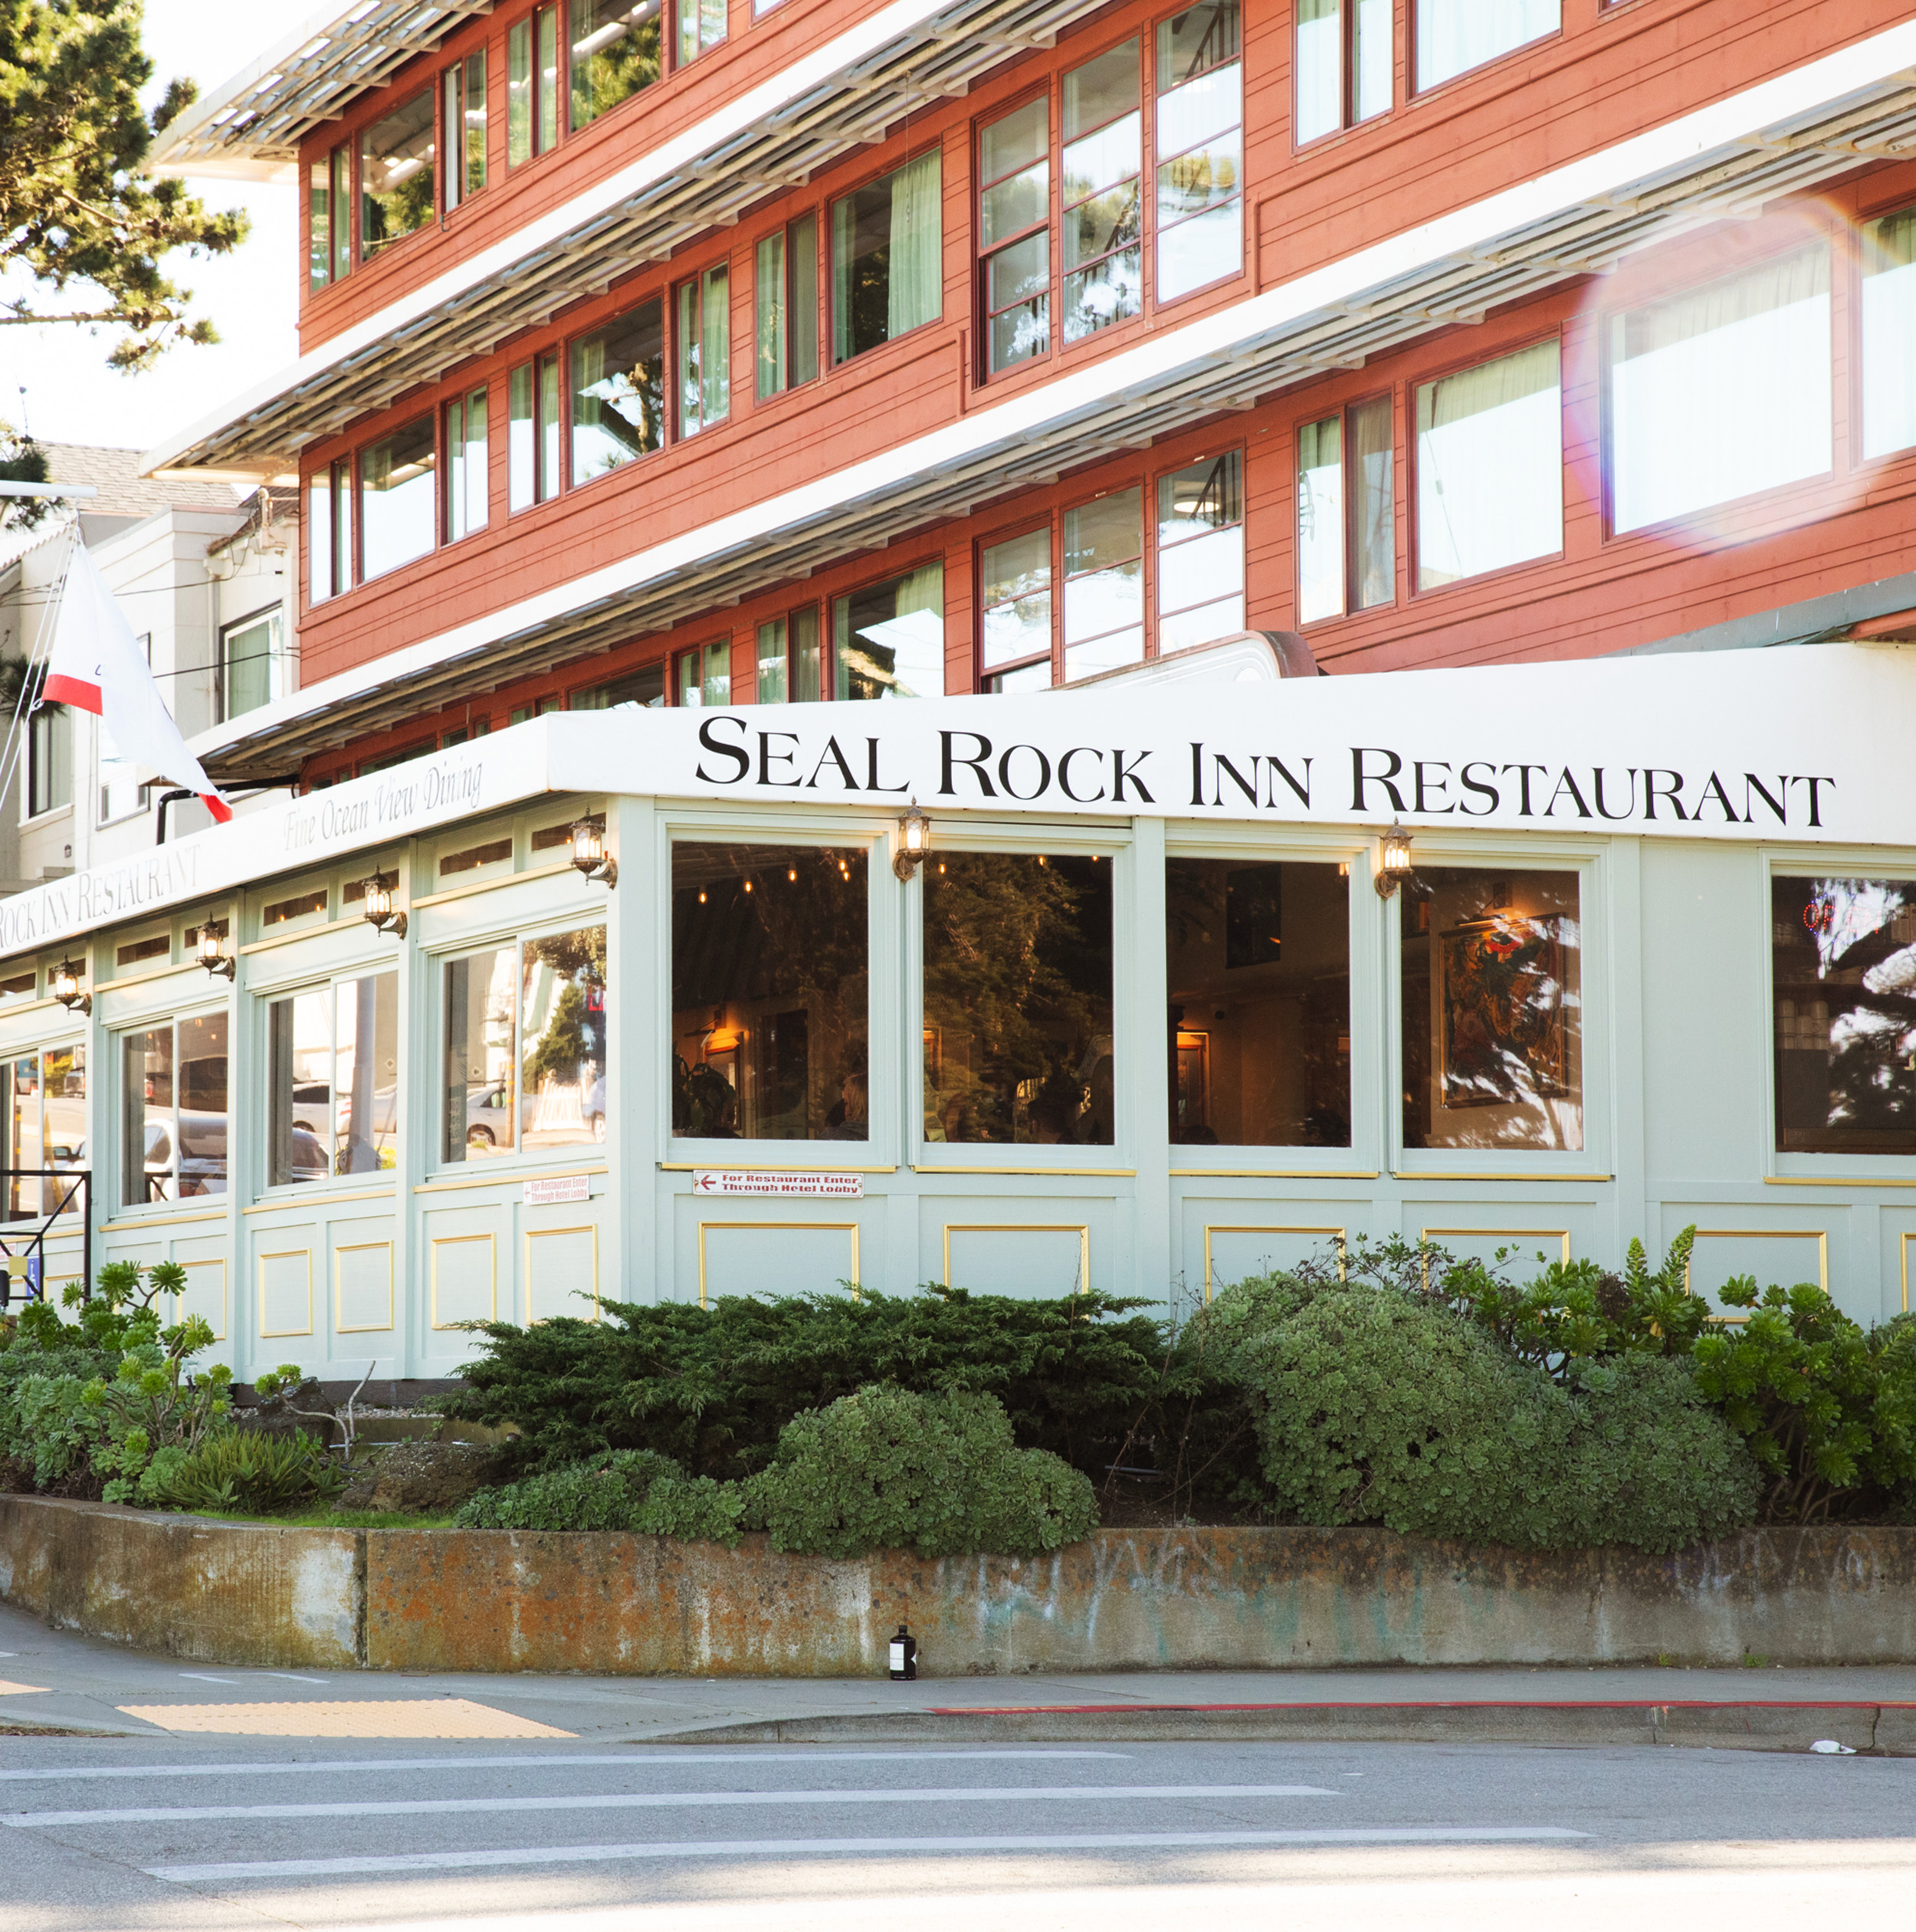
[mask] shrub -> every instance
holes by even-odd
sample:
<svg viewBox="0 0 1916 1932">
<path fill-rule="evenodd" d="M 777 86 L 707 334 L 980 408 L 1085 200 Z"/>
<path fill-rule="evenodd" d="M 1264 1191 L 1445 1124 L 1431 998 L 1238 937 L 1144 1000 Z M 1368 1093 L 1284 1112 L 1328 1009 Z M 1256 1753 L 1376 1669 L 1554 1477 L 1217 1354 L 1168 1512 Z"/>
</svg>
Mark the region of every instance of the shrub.
<svg viewBox="0 0 1916 1932">
<path fill-rule="evenodd" d="M 755 1519 L 763 1519 L 776 1549 L 845 1558 L 887 1547 L 910 1548 L 927 1557 L 986 1552 L 1036 1555 L 1083 1538 L 1097 1526 L 1095 1499 L 1087 1478 L 1047 1451 L 1019 1449 L 1005 1409 L 992 1397 L 956 1391 L 933 1396 L 883 1384 L 867 1388 L 792 1420 L 782 1432 L 773 1465 L 748 1484 Z"/>
<path fill-rule="evenodd" d="M 621 1451 L 532 1476 L 508 1485 L 483 1491 L 460 1508 L 454 1520 L 458 1527 L 536 1530 L 609 1530 L 737 1544 L 744 1524 L 746 1499 L 737 1485 L 720 1483 L 708 1477 L 689 1478 L 670 1459 L 648 1451 Z"/>
<path fill-rule="evenodd" d="M 1271 1507 L 1291 1520 L 1327 1525 L 1376 1523 L 1399 1531 L 1544 1549 L 1620 1542 L 1659 1551 L 1678 1548 L 1751 1520 L 1758 1488 L 1755 1470 L 1734 1435 L 1702 1406 L 1687 1365 L 1629 1356 L 1578 1368 L 1567 1388 L 1515 1355 L 1480 1324 L 1432 1300 L 1361 1286 L 1317 1285 L 1276 1275 L 1240 1284 L 1220 1297 L 1209 1319 L 1252 1407 Z"/>
<path fill-rule="evenodd" d="M 916 1296 L 825 1294 L 767 1299 L 725 1297 L 708 1308 L 607 1302 L 598 1324 L 563 1317 L 526 1330 L 502 1324 L 481 1324 L 486 1352 L 466 1370 L 469 1389 L 447 1407 L 462 1420 L 518 1425 L 523 1434 L 510 1451 L 521 1468 L 554 1468 L 625 1448 L 654 1450 L 695 1474 L 740 1478 L 769 1463 L 782 1429 L 796 1416 L 879 1381 L 928 1393 L 953 1388 L 994 1395 L 1003 1405 L 1020 1444 L 1051 1450 L 1082 1467 L 1101 1468 L 1156 1398 L 1167 1338 L 1158 1324 L 1131 1312 L 1140 1304 L 1093 1294 L 1042 1301 L 979 1295 L 930 1284 Z"/>
<path fill-rule="evenodd" d="M 309 1436 L 273 1436 L 254 1429 L 234 1428 L 211 1436 L 192 1451 L 163 1450 L 154 1456 L 149 1489 L 154 1501 L 175 1507 L 208 1514 L 235 1510 L 269 1514 L 316 1498 L 331 1499 L 344 1485 L 345 1473 Z"/>
</svg>

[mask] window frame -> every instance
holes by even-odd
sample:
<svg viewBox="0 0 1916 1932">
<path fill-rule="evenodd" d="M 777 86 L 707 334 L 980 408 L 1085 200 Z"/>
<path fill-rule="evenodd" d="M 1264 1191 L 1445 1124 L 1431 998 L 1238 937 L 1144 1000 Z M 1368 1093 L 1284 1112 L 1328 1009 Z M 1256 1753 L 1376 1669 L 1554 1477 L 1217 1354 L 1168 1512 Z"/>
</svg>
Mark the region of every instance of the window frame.
<svg viewBox="0 0 1916 1932">
<path fill-rule="evenodd" d="M 284 614 L 282 605 L 277 599 L 247 615 L 220 625 L 217 631 L 216 707 L 221 723 L 246 713 L 232 713 L 229 709 L 231 700 L 231 662 L 229 645 L 232 636 L 261 622 L 277 621 L 283 629 Z M 276 694 L 275 687 L 280 681 L 277 664 L 284 650 L 284 638 L 275 637 L 269 643 L 267 664 L 267 695 L 264 702 L 270 704 Z"/>
<path fill-rule="evenodd" d="M 1248 469 L 1249 443 L 1229 441 L 1214 449 L 1206 449 L 1185 461 L 1150 472 L 1147 484 L 1147 608 L 1144 663 L 1163 655 L 1161 625 L 1166 615 L 1174 618 L 1205 605 L 1186 605 L 1180 611 L 1166 613 L 1162 609 L 1161 516 L 1159 509 L 1160 484 L 1185 471 L 1234 455 L 1237 458 L 1240 514 L 1235 523 L 1212 529 L 1234 529 L 1240 533 L 1243 569 L 1242 587 L 1239 593 L 1244 605 L 1244 628 L 1249 628 L 1250 605 L 1248 530 L 1251 504 Z M 1179 648 L 1200 649 L 1213 639 Z M 1186 537 L 1186 543 L 1202 540 Z"/>
<path fill-rule="evenodd" d="M 1175 9 L 1153 18 L 1150 28 L 1151 45 L 1146 73 L 1150 103 L 1143 130 L 1147 145 L 1143 158 L 1150 188 L 1145 212 L 1146 271 L 1143 284 L 1145 310 L 1149 313 L 1187 301 L 1249 274 L 1256 241 L 1247 225 L 1250 205 L 1247 171 L 1250 125 L 1245 96 L 1245 15 L 1248 0 L 1238 0 L 1239 43 L 1234 61 L 1206 71 L 1214 73 L 1225 65 L 1235 65 L 1238 71 L 1239 118 L 1236 126 L 1240 174 L 1235 195 L 1219 205 L 1236 205 L 1239 225 L 1239 261 L 1236 267 L 1193 284 L 1167 299 L 1160 287 L 1160 251 L 1164 235 L 1202 218 L 1203 211 L 1164 226 L 1157 219 L 1159 169 L 1196 150 L 1189 149 L 1161 160 L 1157 152 L 1158 107 L 1170 91 L 1159 87 L 1157 41 L 1160 28 L 1186 9 Z"/>
<path fill-rule="evenodd" d="M 338 966 L 320 976 L 258 988 L 252 1003 L 258 1009 L 257 1066 L 262 1071 L 264 1093 L 261 1110 L 267 1150 L 254 1192 L 255 1199 L 283 1202 L 313 1196 L 343 1182 L 363 1188 L 386 1174 L 397 1179 L 405 1162 L 405 1137 L 408 1125 L 405 1100 L 405 1005 L 407 975 L 391 958 L 376 954 Z M 395 1051 L 399 1065 L 393 1104 L 392 1143 L 396 1153 L 394 1166 L 341 1175 L 330 1164 L 336 1150 L 328 1147 L 329 1164 L 325 1174 L 309 1180 L 272 1181 L 271 1008 L 322 991 L 330 997 L 328 1103 L 336 1112 L 337 1007 L 340 988 L 386 973 L 395 975 Z"/>
<path fill-rule="evenodd" d="M 899 582 L 937 563 L 941 572 L 941 622 L 946 625 L 946 651 L 949 651 L 950 594 L 947 550 L 940 548 L 920 554 L 914 562 L 859 579 L 819 599 L 820 622 L 819 636 L 821 700 L 838 702 L 868 701 L 838 697 L 838 668 L 836 656 L 836 607 L 840 602 L 849 602 L 863 592 L 889 583 Z M 947 696 L 943 681 L 949 675 L 948 657 L 940 659 L 943 668 L 940 690 L 934 695 Z"/>
<path fill-rule="evenodd" d="M 1062 510 L 1055 509 L 1046 513 L 1041 524 L 1024 518 L 986 533 L 973 541 L 972 564 L 976 618 L 973 656 L 973 690 L 981 694 L 993 694 L 992 681 L 1044 662 L 1051 672 L 1050 688 L 1057 688 L 1061 670 Z M 985 664 L 984 622 L 989 608 L 985 602 L 985 553 L 1038 533 L 1042 526 L 1048 536 L 1050 569 L 1047 591 L 1050 606 L 1047 649 L 987 669 Z"/>
<path fill-rule="evenodd" d="M 1494 350 L 1450 361 L 1409 376 L 1400 385 L 1403 392 L 1402 438 L 1402 497 L 1407 546 L 1399 553 L 1405 559 L 1404 586 L 1396 601 L 1396 608 L 1405 608 L 1422 599 L 1445 596 L 1469 586 L 1495 582 L 1518 572 L 1564 562 L 1568 555 L 1570 452 L 1573 444 L 1563 425 L 1568 389 L 1564 374 L 1570 361 L 1566 345 L 1571 324 L 1568 320 L 1499 346 Z M 1420 586 L 1422 473 L 1416 416 L 1418 390 L 1454 376 L 1515 356 L 1547 342 L 1555 342 L 1558 354 L 1558 474 L 1560 539 L 1557 549 L 1426 589 Z M 1393 415 L 1393 448 L 1398 435 Z"/>
<path fill-rule="evenodd" d="M 353 577 L 356 586 L 392 578 L 433 556 L 444 546 L 442 500 L 445 487 L 445 471 L 444 408 L 442 405 L 425 412 L 409 415 L 389 426 L 383 433 L 356 446 L 350 457 L 349 497 L 352 504 Z M 430 423 L 434 474 L 429 517 L 431 540 L 425 549 L 376 572 L 369 573 L 365 566 L 366 500 L 366 459 L 369 452 L 389 441 L 408 427 L 422 421 Z"/>
<path fill-rule="evenodd" d="M 1292 71 L 1291 128 L 1292 152 L 1301 154 L 1337 137 L 1386 120 L 1398 109 L 1396 61 L 1398 11 L 1396 0 L 1391 0 L 1391 95 L 1383 105 L 1360 118 L 1357 113 L 1357 61 L 1356 57 L 1360 0 L 1337 0 L 1340 75 L 1339 120 L 1334 126 L 1307 137 L 1299 134 L 1301 64 L 1298 57 L 1298 24 L 1294 11 L 1290 46 Z"/>
<path fill-rule="evenodd" d="M 1406 52 L 1405 93 L 1409 102 L 1432 97 L 1443 90 L 1482 74 L 1516 57 L 1538 48 L 1548 41 L 1566 39 L 1570 31 L 1564 22 L 1565 0 L 1558 0 L 1558 21 L 1554 29 L 1520 42 L 1425 87 L 1418 80 L 1419 51 L 1417 15 L 1418 0 L 1403 0 L 1402 36 Z M 1599 5 L 1599 17 L 1612 9 L 1615 0 Z"/>
<path fill-rule="evenodd" d="M 944 139 L 941 136 L 873 169 L 870 173 L 825 196 L 820 205 L 820 225 L 825 285 L 822 290 L 825 328 L 819 347 L 822 372 L 846 368 L 868 356 L 883 351 L 943 322 L 947 291 L 945 286 L 944 253 L 948 237 L 943 208 L 946 179 L 943 168 Z M 842 359 L 838 354 L 837 262 L 832 231 L 836 208 L 858 193 L 896 175 L 929 156 L 935 156 L 939 162 L 940 294 L 937 311 L 924 320 L 867 348 L 851 349 Z"/>
<path fill-rule="evenodd" d="M 1048 77 L 1042 85 L 974 120 L 970 130 L 975 294 L 974 326 L 977 344 L 974 379 L 980 385 L 1005 379 L 1029 366 L 1048 361 L 1058 346 L 1058 301 L 1060 268 L 1061 188 L 1059 161 L 1061 142 L 1058 117 L 1061 103 L 1061 74 Z M 983 173 L 983 143 L 986 130 L 1041 100 L 1045 104 L 1046 137 L 1043 158 L 1047 178 L 1043 219 L 986 248 L 983 239 L 983 198 L 989 189 L 1014 177 L 1019 169 L 987 182 Z M 1025 241 L 1042 228 L 1046 240 L 1046 274 L 1044 295 L 1048 307 L 1045 349 L 999 369 L 992 367 L 990 336 L 993 313 L 990 307 L 989 264 L 995 256 Z"/>
<path fill-rule="evenodd" d="M 1867 284 L 1865 231 L 1874 223 L 1905 214 L 1916 218 L 1916 192 L 1907 189 L 1885 199 L 1862 203 L 1854 214 L 1841 215 L 1841 235 L 1832 238 L 1832 296 L 1841 285 L 1846 313 L 1839 333 L 1832 313 L 1832 352 L 1845 351 L 1849 359 L 1847 381 L 1839 381 L 1832 402 L 1847 405 L 1847 420 L 1832 421 L 1832 444 L 1837 475 L 1870 471 L 1916 458 L 1916 443 L 1872 456 L 1865 453 L 1862 430 L 1868 398 L 1864 332 L 1864 300 Z"/>
<path fill-rule="evenodd" d="M 113 1164 L 110 1213 L 115 1219 L 178 1210 L 182 1203 L 205 1200 L 229 1204 L 235 1194 L 234 1123 L 236 1112 L 234 1078 L 238 1023 L 231 1001 L 216 999 L 210 1003 L 159 1010 L 133 1017 L 107 1031 L 107 1104 Z M 181 1143 L 179 1123 L 183 1100 L 183 1060 L 179 1050 L 179 1033 L 181 1026 L 218 1016 L 226 1020 L 227 1139 L 223 1189 L 189 1196 L 180 1192 Z M 127 1133 L 130 1102 L 126 1084 L 126 1048 L 133 1038 L 165 1028 L 172 1033 L 173 1070 L 172 1193 L 134 1202 L 125 1198 L 131 1180 L 127 1171 Z"/>
<path fill-rule="evenodd" d="M 1321 408 L 1298 416 L 1291 425 L 1292 485 L 1293 612 L 1297 628 L 1301 631 L 1305 623 L 1317 627 L 1399 607 L 1403 602 L 1406 554 L 1397 540 L 1410 509 L 1403 494 L 1406 481 L 1403 442 L 1406 412 L 1399 410 L 1399 393 L 1410 395 L 1407 385 L 1393 383 L 1385 388 L 1353 395 L 1329 409 Z M 1340 486 L 1342 526 L 1339 549 L 1342 563 L 1342 605 L 1337 613 L 1307 618 L 1302 614 L 1302 549 L 1296 515 L 1303 473 L 1300 452 L 1302 431 L 1335 416 L 1340 425 Z M 1391 595 L 1370 604 L 1358 605 L 1353 593 L 1359 577 L 1357 504 L 1351 484 L 1352 418 L 1358 410 L 1381 402 L 1387 404 L 1391 413 L 1393 542 L 1391 559 Z"/>
<path fill-rule="evenodd" d="M 448 63 L 439 76 L 440 150 L 439 215 L 442 221 L 485 191 L 491 180 L 489 44 L 483 41 L 469 52 Z M 476 184 L 468 179 L 474 166 L 466 117 L 472 110 L 474 70 L 477 67 L 479 100 L 483 118 L 477 160 L 478 178 Z M 458 96 L 458 120 L 454 123 L 452 95 Z"/>
<path fill-rule="evenodd" d="M 48 820 L 62 812 L 74 810 L 76 786 L 73 719 L 71 709 L 64 704 L 41 701 L 35 705 L 28 719 L 26 782 L 21 790 L 23 825 Z M 48 797 L 44 803 L 38 802 L 44 789 L 50 793 L 55 781 L 64 776 L 65 797 Z M 63 775 L 57 769 L 62 744 L 67 766 Z"/>
<path fill-rule="evenodd" d="M 599 1156 L 580 1150 L 608 1148 L 616 1130 L 610 1097 L 617 1048 L 613 1040 L 619 970 L 615 939 L 619 922 L 610 916 L 603 898 L 587 898 L 581 890 L 569 907 L 545 911 L 538 918 L 449 936 L 443 944 L 423 954 L 429 974 L 428 1018 L 435 1132 L 425 1151 L 425 1169 L 437 1178 L 465 1174 L 477 1185 L 481 1176 L 500 1173 L 512 1179 L 525 1166 L 541 1169 L 571 1165 Z M 530 943 L 593 927 L 603 927 L 606 933 L 606 1048 L 605 1074 L 608 1090 L 606 1139 L 527 1150 L 520 1129 L 522 1109 L 524 947 Z M 445 1150 L 445 1077 L 447 1040 L 446 969 L 452 963 L 510 946 L 514 953 L 511 1066 L 515 1145 L 478 1163 L 449 1158 Z M 499 878 L 507 881 L 523 838 L 508 828 L 505 835 L 513 851 Z M 402 986 L 401 1058 L 406 1058 L 406 986 Z M 479 870 L 477 879 L 494 880 L 494 868 Z"/>
<path fill-rule="evenodd" d="M 1383 935 L 1379 963 L 1383 1039 L 1383 1144 L 1390 1173 L 1399 1180 L 1541 1179 L 1609 1184 L 1617 1172 L 1616 1089 L 1612 1078 L 1613 945 L 1610 872 L 1617 859 L 1610 846 L 1595 841 L 1562 842 L 1534 834 L 1475 834 L 1448 826 L 1419 830 L 1415 855 L 1419 865 L 1515 871 L 1537 871 L 1573 874 L 1578 881 L 1580 1064 L 1583 1146 L 1580 1149 L 1516 1148 L 1409 1149 L 1405 1146 L 1402 1107 L 1405 1029 L 1402 1001 L 1403 920 L 1408 899 L 1402 892 L 1382 904 Z M 1353 1009 L 1359 1010 L 1353 959 Z M 1361 863 L 1369 869 L 1368 847 Z"/>
<path fill-rule="evenodd" d="M 783 395 L 817 382 L 825 372 L 821 348 L 829 328 L 828 293 L 828 265 L 824 261 L 822 203 L 797 213 L 779 227 L 761 233 L 752 246 L 753 406 L 765 406 Z M 763 373 L 760 286 L 762 251 L 776 236 L 781 242 L 782 287 L 780 292 L 782 339 L 779 351 L 779 380 L 776 388 L 761 387 Z M 792 317 L 800 311 L 796 291 L 799 251 L 794 246 L 795 233 L 809 221 L 812 231 L 812 369 L 807 376 L 796 376 Z"/>
</svg>

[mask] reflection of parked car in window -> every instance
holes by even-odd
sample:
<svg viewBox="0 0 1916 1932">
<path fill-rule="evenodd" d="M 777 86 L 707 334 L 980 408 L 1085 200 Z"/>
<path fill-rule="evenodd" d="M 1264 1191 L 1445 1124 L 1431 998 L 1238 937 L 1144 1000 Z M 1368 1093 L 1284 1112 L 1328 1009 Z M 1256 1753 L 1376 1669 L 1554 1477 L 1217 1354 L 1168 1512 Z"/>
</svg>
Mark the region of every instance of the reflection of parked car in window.
<svg viewBox="0 0 1916 1932">
<path fill-rule="evenodd" d="M 497 1083 L 471 1087 L 468 1088 L 467 1145 L 477 1148 L 496 1146 L 503 1140 L 510 1145 L 510 1087 Z"/>
</svg>

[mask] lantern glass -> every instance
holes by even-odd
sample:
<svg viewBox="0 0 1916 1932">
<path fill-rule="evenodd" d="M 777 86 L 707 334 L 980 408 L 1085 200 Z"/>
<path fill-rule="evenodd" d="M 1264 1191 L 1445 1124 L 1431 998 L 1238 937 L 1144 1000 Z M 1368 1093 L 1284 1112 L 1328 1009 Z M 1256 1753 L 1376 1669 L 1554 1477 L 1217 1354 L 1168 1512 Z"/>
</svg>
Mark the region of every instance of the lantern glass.
<svg viewBox="0 0 1916 1932">
<path fill-rule="evenodd" d="M 392 908 L 392 896 L 390 885 L 381 877 L 376 875 L 366 882 L 363 901 L 363 914 L 366 920 L 377 927 L 382 927 L 390 918 Z"/>
<path fill-rule="evenodd" d="M 588 872 L 598 868 L 603 861 L 605 851 L 603 828 L 598 822 L 589 818 L 579 821 L 573 828 L 573 858 L 575 866 Z"/>
<path fill-rule="evenodd" d="M 77 996 L 80 989 L 80 981 L 75 971 L 71 965 L 63 964 L 57 969 L 54 976 L 54 989 L 55 998 L 63 1003 L 69 1003 Z"/>
</svg>

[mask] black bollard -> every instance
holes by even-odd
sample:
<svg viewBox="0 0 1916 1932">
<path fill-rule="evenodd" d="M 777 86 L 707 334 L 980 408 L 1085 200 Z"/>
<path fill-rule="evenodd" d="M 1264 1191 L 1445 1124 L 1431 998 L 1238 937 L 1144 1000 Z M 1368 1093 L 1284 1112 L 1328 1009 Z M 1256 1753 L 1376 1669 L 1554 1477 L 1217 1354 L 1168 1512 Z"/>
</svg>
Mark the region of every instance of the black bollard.
<svg viewBox="0 0 1916 1932">
<path fill-rule="evenodd" d="M 910 1635 L 906 1625 L 901 1622 L 889 1646 L 889 1673 L 892 1681 L 914 1681 L 917 1675 L 917 1646 L 916 1639 Z"/>
</svg>

